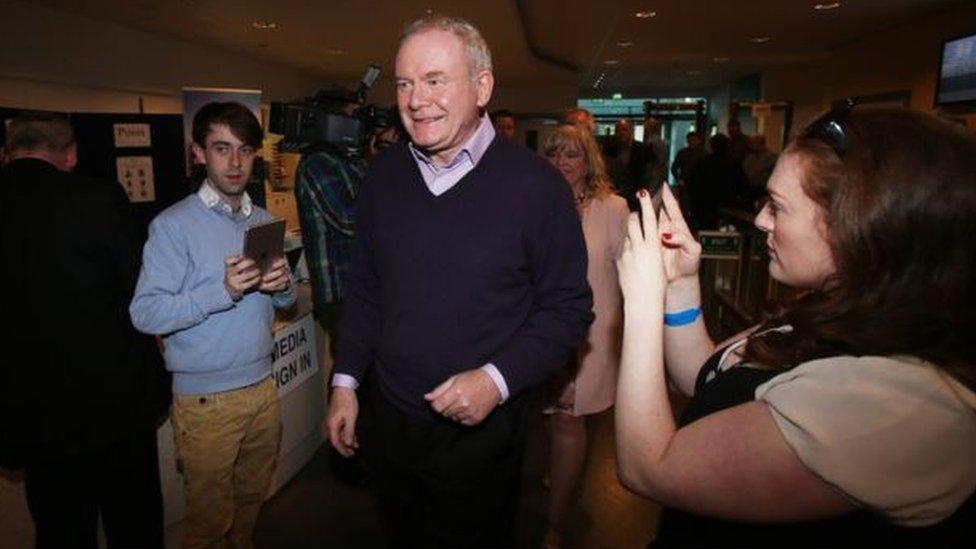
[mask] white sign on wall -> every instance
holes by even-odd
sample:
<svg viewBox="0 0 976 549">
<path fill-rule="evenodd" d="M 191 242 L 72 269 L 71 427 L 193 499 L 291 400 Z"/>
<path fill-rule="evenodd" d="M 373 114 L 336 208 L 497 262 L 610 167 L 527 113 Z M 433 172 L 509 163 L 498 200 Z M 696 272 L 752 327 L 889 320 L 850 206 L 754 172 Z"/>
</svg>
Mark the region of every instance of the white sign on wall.
<svg viewBox="0 0 976 549">
<path fill-rule="evenodd" d="M 274 333 L 274 345 L 272 353 L 273 365 L 273 374 L 276 384 L 279 398 L 300 385 L 307 379 L 317 372 L 319 367 L 317 357 L 315 339 L 315 327 L 313 318 L 311 314 L 307 314 L 301 319 Z"/>
<path fill-rule="evenodd" d="M 155 200 L 155 196 L 153 172 L 153 160 L 151 156 L 134 156 L 130 157 L 116 157 L 117 177 L 131 202 L 150 202 Z"/>
<path fill-rule="evenodd" d="M 125 147 L 151 147 L 151 138 L 150 125 L 143 123 L 122 123 L 122 124 L 113 124 L 114 144 L 116 148 Z"/>
</svg>

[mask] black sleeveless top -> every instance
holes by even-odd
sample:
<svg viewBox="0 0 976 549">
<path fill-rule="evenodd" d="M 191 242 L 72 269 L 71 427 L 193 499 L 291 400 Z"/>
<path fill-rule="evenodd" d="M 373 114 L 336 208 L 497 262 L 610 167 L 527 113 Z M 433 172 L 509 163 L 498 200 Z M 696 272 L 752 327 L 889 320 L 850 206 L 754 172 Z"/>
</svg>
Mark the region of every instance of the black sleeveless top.
<svg viewBox="0 0 976 549">
<path fill-rule="evenodd" d="M 658 537 L 647 547 L 655 549 L 684 548 L 807 548 L 836 547 L 857 542 L 867 547 L 888 548 L 939 548 L 972 547 L 976 537 L 976 498 L 971 497 L 949 518 L 935 525 L 917 528 L 897 526 L 865 510 L 838 517 L 806 522 L 769 524 L 726 521 L 667 508 L 662 513 Z M 742 366 L 719 370 L 719 363 L 725 349 L 720 349 L 704 364 L 697 377 L 694 394 L 678 423 L 682 427 L 710 414 L 754 400 L 755 388 L 782 372 Z"/>
</svg>

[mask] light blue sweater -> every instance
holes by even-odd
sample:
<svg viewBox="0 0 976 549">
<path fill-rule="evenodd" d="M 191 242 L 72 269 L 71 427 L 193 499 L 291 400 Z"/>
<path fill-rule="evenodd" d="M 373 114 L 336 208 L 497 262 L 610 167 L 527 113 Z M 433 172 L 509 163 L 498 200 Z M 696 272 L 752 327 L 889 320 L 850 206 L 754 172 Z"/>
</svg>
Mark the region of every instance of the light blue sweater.
<svg viewBox="0 0 976 549">
<path fill-rule="evenodd" d="M 151 222 L 143 256 L 143 264 L 130 312 L 134 326 L 141 332 L 163 336 L 166 366 L 173 374 L 173 393 L 178 394 L 201 394 L 225 391 L 256 383 L 270 374 L 273 343 L 271 329 L 275 308 L 286 308 L 293 304 L 296 298 L 293 283 L 287 291 L 270 295 L 257 291 L 247 293 L 235 303 L 224 284 L 225 257 L 242 253 L 245 228 L 272 218 L 265 210 L 254 206 L 249 216 L 227 214 L 217 206 L 209 209 L 197 194 L 192 194 L 164 211 Z"/>
</svg>

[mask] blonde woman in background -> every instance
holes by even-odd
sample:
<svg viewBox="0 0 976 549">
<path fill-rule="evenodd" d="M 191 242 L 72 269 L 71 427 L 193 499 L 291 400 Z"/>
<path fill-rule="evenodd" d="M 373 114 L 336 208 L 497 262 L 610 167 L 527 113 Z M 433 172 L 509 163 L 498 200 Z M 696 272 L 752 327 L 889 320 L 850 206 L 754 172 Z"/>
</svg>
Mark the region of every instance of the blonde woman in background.
<svg viewBox="0 0 976 549">
<path fill-rule="evenodd" d="M 622 333 L 622 308 L 615 261 L 619 255 L 626 232 L 626 224 L 629 211 L 626 201 L 613 193 L 599 148 L 592 135 L 579 125 L 563 124 L 545 140 L 543 151 L 545 157 L 562 173 L 573 193 L 581 219 L 588 255 L 587 278 L 593 293 L 595 319 L 590 328 L 588 339 L 573 358 L 564 378 L 560 379 L 551 404 L 544 412 L 551 415 L 550 494 L 547 512 L 548 526 L 543 547 L 552 548 L 562 547 L 561 536 L 570 500 L 582 472 L 587 452 L 587 433 L 585 417 L 609 409 L 614 401 Z"/>
</svg>

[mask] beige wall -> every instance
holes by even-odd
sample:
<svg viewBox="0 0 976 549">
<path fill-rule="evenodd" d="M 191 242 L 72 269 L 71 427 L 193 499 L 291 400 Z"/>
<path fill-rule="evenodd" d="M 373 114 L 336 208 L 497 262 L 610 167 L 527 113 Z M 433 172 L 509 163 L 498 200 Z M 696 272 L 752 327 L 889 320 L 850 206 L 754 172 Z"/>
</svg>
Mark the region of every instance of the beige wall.
<svg viewBox="0 0 976 549">
<path fill-rule="evenodd" d="M 763 93 L 765 100 L 791 100 L 795 102 L 794 129 L 813 119 L 820 112 L 827 109 L 832 101 L 853 96 L 862 96 L 907 90 L 911 92 L 911 108 L 926 111 L 935 111 L 934 100 L 942 40 L 976 30 L 976 2 L 963 2 L 950 9 L 868 37 L 833 51 L 826 62 L 813 67 L 768 71 L 764 74 Z M 972 108 L 961 111 L 957 109 L 946 113 L 967 118 L 971 128 L 976 128 L 976 112 Z"/>
<path fill-rule="evenodd" d="M 265 100 L 281 100 L 310 95 L 324 84 L 319 78 L 290 68 L 257 61 L 251 58 L 89 19 L 17 1 L 0 0 L 0 35 L 3 39 L 0 49 L 0 106 L 90 112 L 138 112 L 139 97 L 143 98 L 145 113 L 179 113 L 181 109 L 180 93 L 183 86 L 245 88 L 263 90 Z"/>
</svg>

